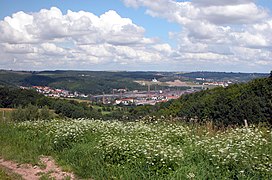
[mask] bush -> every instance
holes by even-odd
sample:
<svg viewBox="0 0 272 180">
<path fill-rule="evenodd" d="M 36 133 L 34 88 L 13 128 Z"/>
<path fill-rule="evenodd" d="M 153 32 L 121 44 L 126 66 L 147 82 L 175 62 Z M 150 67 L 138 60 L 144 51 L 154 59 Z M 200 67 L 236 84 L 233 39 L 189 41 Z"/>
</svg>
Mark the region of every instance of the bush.
<svg viewBox="0 0 272 180">
<path fill-rule="evenodd" d="M 11 115 L 12 120 L 20 122 L 27 121 L 44 120 L 49 120 L 53 118 L 53 112 L 52 114 L 47 106 L 44 106 L 41 110 L 36 106 L 30 104 L 24 108 L 21 106 L 19 106 L 17 110 L 13 111 Z"/>
<path fill-rule="evenodd" d="M 27 120 L 26 116 L 25 111 L 22 107 L 23 106 L 20 106 L 16 109 L 18 110 L 12 111 L 11 116 L 12 120 L 17 121 L 26 121 Z"/>
<path fill-rule="evenodd" d="M 54 118 L 52 111 L 51 113 L 48 107 L 49 106 L 44 106 L 40 111 L 39 115 L 41 116 L 38 118 L 44 120 L 49 119 L 53 119 L 53 116 Z"/>
</svg>

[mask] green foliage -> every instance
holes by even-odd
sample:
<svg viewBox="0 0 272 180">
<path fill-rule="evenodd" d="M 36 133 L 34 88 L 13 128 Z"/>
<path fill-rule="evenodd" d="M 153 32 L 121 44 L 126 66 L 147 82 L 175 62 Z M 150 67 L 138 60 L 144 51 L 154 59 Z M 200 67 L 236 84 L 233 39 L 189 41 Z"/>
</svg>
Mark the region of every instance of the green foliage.
<svg viewBox="0 0 272 180">
<path fill-rule="evenodd" d="M 60 100 L 55 100 L 52 107 L 58 115 L 59 114 L 60 114 L 66 117 L 73 118 L 97 118 L 101 117 L 101 113 L 98 111 L 89 106 L 88 104 L 84 103 L 80 103 L 76 101 Z"/>
<path fill-rule="evenodd" d="M 14 88 L 8 87 L 0 87 L 0 107 L 5 108 L 12 108 L 20 106 L 26 106 L 29 104 L 35 104 L 37 100 L 43 97 L 43 95 L 39 94 L 36 92 L 32 90 L 27 90 Z"/>
<path fill-rule="evenodd" d="M 19 106 L 17 110 L 12 111 L 11 115 L 11 119 L 18 122 L 28 121 L 43 120 L 50 120 L 54 117 L 52 112 L 50 112 L 50 111 L 47 106 L 46 106 L 39 110 L 38 107 L 30 104 L 24 108 L 21 106 Z"/>
<path fill-rule="evenodd" d="M 56 113 L 69 118 L 80 118 L 84 117 L 93 118 L 97 118 L 101 117 L 101 113 L 94 109 L 87 103 L 80 103 L 76 101 L 70 101 L 62 99 L 54 99 L 46 97 L 34 91 L 30 90 L 25 90 L 7 87 L 0 87 L 0 107 L 4 108 L 17 107 L 19 111 L 17 112 L 18 116 L 14 114 L 14 119 L 19 120 L 20 118 L 26 120 L 40 119 L 44 119 L 44 116 L 49 116 L 49 120 L 50 118 L 49 108 L 55 110 L 55 114 Z M 42 108 L 42 115 L 37 118 L 37 107 Z M 36 107 L 25 108 L 29 110 L 22 110 L 31 103 Z"/>
<path fill-rule="evenodd" d="M 49 106 L 45 106 L 40 110 L 39 114 L 39 118 L 37 119 L 48 120 L 55 118 L 54 117 L 53 113 L 51 112 L 50 111 L 48 107 Z"/>
<path fill-rule="evenodd" d="M 50 83 L 55 82 L 53 81 L 55 80 L 50 77 L 46 76 L 42 76 L 33 74 L 33 75 L 30 76 L 25 78 L 26 79 L 22 80 L 22 85 L 31 86 L 48 86 Z"/>
<path fill-rule="evenodd" d="M 12 71 L 0 70 L 0 87 L 1 85 L 8 86 L 12 86 L 21 85 L 20 82 L 24 79 L 30 76 L 32 74 L 30 73 Z"/>
<path fill-rule="evenodd" d="M 266 78 L 264 79 L 257 79 L 245 84 L 235 84 L 225 88 L 220 87 L 183 96 L 177 100 L 172 101 L 165 103 L 158 104 L 147 110 L 141 111 L 145 114 L 149 111 L 151 115 L 162 116 L 160 115 L 178 117 L 187 121 L 201 122 L 212 121 L 216 124 L 225 126 L 230 125 L 243 125 L 245 118 L 250 123 L 256 124 L 261 123 L 265 123 L 272 124 L 272 78 Z"/>
</svg>

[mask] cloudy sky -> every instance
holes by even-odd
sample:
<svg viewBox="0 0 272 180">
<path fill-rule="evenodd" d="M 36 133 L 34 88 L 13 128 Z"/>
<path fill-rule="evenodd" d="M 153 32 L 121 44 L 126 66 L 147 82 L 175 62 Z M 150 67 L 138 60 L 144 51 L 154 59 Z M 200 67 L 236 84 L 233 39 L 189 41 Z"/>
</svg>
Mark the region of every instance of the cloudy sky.
<svg viewBox="0 0 272 180">
<path fill-rule="evenodd" d="M 272 0 L 185 0 L 181 1 L 173 0 L 39 0 L 0 0 L 0 69 L 25 70 L 51 70 L 62 69 L 85 70 L 149 70 L 172 71 L 222 71 L 245 72 L 270 72 L 272 68 Z"/>
</svg>

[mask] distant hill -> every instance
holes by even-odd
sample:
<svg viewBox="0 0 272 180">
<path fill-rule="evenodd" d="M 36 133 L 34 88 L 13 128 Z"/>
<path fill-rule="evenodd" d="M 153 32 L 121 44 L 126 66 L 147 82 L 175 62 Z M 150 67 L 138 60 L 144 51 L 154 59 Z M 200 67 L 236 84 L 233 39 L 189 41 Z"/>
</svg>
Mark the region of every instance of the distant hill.
<svg viewBox="0 0 272 180">
<path fill-rule="evenodd" d="M 199 122 L 212 121 L 216 124 L 221 125 L 243 124 L 245 119 L 250 123 L 267 123 L 272 125 L 272 76 L 268 78 L 256 79 L 247 83 L 235 84 L 225 88 L 220 87 L 195 93 L 195 94 L 184 95 L 180 98 L 166 103 L 162 103 L 152 107 L 140 107 L 132 112 L 132 113 L 141 115 L 148 114 L 159 116 L 170 116 L 177 117 L 185 121 L 194 121 Z"/>
<path fill-rule="evenodd" d="M 266 77 L 269 75 L 267 74 L 249 73 L 236 73 L 214 72 L 192 72 L 188 73 L 166 72 L 151 72 L 137 71 L 133 72 L 127 71 L 66 71 L 62 70 L 52 71 L 14 71 L 0 70 L 0 86 L 45 86 L 49 86 L 55 88 L 59 88 L 68 90 L 73 91 L 77 91 L 81 93 L 90 94 L 94 94 L 111 93 L 113 89 L 143 90 L 145 90 L 148 88 L 135 82 L 135 80 L 146 80 L 150 81 L 154 78 L 160 81 L 173 81 L 177 79 L 193 81 L 197 78 L 203 78 L 217 80 L 234 80 L 234 82 L 245 82 L 255 78 Z"/>
<path fill-rule="evenodd" d="M 226 72 L 204 72 L 198 71 L 200 72 L 194 72 L 186 73 L 181 75 L 182 77 L 193 78 L 191 79 L 200 78 L 211 79 L 217 81 L 223 81 L 230 80 L 240 82 L 246 82 L 256 78 L 263 78 L 268 77 L 268 74 L 266 73 L 244 73 Z"/>
<path fill-rule="evenodd" d="M 55 88 L 59 88 L 89 94 L 102 94 L 103 92 L 108 93 L 112 92 L 112 89 L 117 89 L 140 90 L 147 89 L 136 82 L 132 79 L 138 78 L 142 78 L 141 73 L 112 72 L 103 72 L 81 71 L 50 71 L 32 72 L 28 72 L 8 71 L 2 70 L 0 73 L 0 85 L 21 86 L 49 86 Z M 153 76 L 146 74 L 147 77 L 153 78 Z"/>
</svg>

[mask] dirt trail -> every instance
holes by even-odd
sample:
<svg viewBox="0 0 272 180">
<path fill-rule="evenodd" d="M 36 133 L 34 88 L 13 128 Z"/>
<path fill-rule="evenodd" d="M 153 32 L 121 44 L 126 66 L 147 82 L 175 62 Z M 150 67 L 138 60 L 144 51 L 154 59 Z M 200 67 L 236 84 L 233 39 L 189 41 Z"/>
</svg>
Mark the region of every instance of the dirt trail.
<svg viewBox="0 0 272 180">
<path fill-rule="evenodd" d="M 42 168 L 38 166 L 34 166 L 30 164 L 21 164 L 10 161 L 5 160 L 0 158 L 0 165 L 6 168 L 11 170 L 13 172 L 22 176 L 23 179 L 28 180 L 39 180 L 39 179 L 41 176 L 46 174 L 53 178 L 57 180 L 62 180 L 68 177 L 70 177 L 70 180 L 75 180 L 75 178 L 74 174 L 62 171 L 60 167 L 58 167 L 52 157 L 41 157 L 40 160 L 41 162 L 44 166 L 44 168 Z"/>
</svg>

